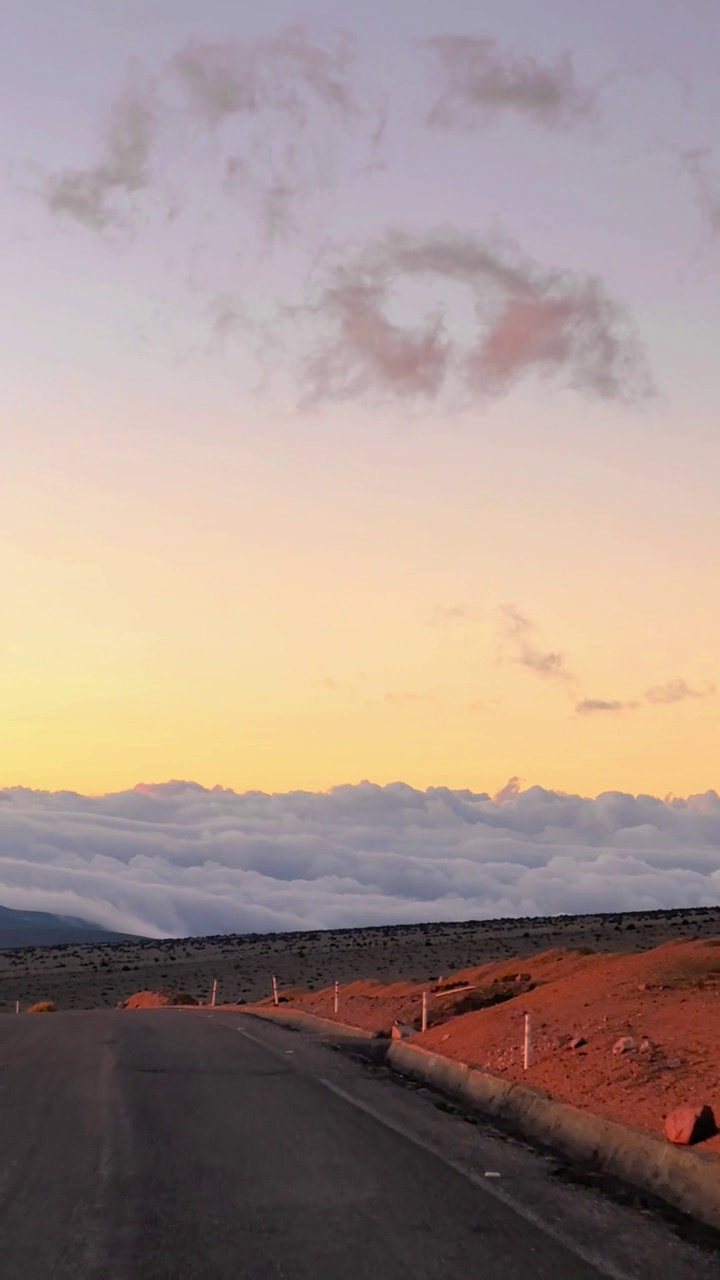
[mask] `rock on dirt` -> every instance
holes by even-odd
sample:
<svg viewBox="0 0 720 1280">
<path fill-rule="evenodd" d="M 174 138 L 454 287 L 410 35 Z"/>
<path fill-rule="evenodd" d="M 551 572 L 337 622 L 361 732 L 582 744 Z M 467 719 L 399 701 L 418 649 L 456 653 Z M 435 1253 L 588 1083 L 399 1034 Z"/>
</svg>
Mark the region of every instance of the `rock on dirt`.
<svg viewBox="0 0 720 1280">
<path fill-rule="evenodd" d="M 569 1049 L 576 1050 L 587 1045 L 587 1038 L 581 1035 L 579 1035 L 571 1038 L 569 1042 Z"/>
<path fill-rule="evenodd" d="M 665 1135 L 671 1143 L 679 1145 L 691 1145 L 705 1140 L 714 1136 L 718 1132 L 713 1111 L 711 1107 L 707 1105 L 695 1107 L 689 1106 L 677 1108 L 666 1117 L 665 1124 Z"/>
<path fill-rule="evenodd" d="M 617 1040 L 613 1046 L 612 1054 L 621 1055 L 629 1052 L 633 1052 L 636 1048 L 636 1042 L 634 1038 L 630 1036 L 623 1036 Z"/>
<path fill-rule="evenodd" d="M 396 1022 L 392 1025 L 391 1032 L 391 1039 L 396 1040 L 408 1039 L 416 1033 L 416 1028 L 409 1024 Z"/>
</svg>

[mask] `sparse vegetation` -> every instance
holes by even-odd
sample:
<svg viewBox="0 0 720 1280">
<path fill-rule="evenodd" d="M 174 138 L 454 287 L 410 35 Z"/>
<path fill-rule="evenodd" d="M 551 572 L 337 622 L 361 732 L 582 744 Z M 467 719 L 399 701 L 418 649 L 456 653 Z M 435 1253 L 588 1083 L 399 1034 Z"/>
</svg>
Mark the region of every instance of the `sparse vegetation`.
<svg viewBox="0 0 720 1280">
<path fill-rule="evenodd" d="M 556 946 L 573 949 L 592 944 L 594 949 L 635 952 L 674 938 L 720 936 L 720 908 L 672 911 L 489 921 L 477 924 L 467 921 L 300 932 L 271 935 L 252 934 L 221 938 L 173 939 L 69 948 L 29 948 L 0 950 L 0 977 L 12 1009 L 17 996 L 26 1010 L 39 987 L 60 1010 L 117 1006 L 132 990 L 183 991 L 205 1000 L 215 978 L 219 979 L 219 1002 L 233 1004 L 241 995 L 250 1002 L 270 995 L 270 976 L 275 972 L 282 990 L 309 982 L 323 990 L 337 978 L 343 984 L 372 974 L 387 981 L 408 980 L 412 977 L 435 981 L 437 974 L 451 975 L 490 960 L 506 961 L 500 973 L 507 974 L 526 957 Z M 703 971 L 697 978 L 713 985 L 718 980 Z"/>
</svg>

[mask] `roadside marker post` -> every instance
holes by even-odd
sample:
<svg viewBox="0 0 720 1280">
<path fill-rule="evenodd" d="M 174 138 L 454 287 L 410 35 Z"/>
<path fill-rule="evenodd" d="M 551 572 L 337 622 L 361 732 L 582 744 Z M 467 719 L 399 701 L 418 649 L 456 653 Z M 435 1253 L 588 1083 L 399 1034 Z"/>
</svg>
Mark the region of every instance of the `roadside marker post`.
<svg viewBox="0 0 720 1280">
<path fill-rule="evenodd" d="M 16 1014 L 20 1014 L 20 1001 L 16 999 Z"/>
<path fill-rule="evenodd" d="M 334 1013 L 337 1014 L 339 1007 L 339 982 L 336 980 L 334 984 Z"/>
<path fill-rule="evenodd" d="M 531 1025 L 531 1021 L 530 1014 L 526 1012 L 524 1016 L 524 1046 L 523 1055 L 524 1069 L 527 1070 L 532 1062 Z"/>
<path fill-rule="evenodd" d="M 217 998 L 218 980 L 214 978 L 213 982 L 211 1000 L 211 1007 L 215 1007 L 216 1005 Z"/>
<path fill-rule="evenodd" d="M 273 975 L 272 979 L 273 993 L 273 999 L 276 1006 L 279 1004 L 278 990 L 278 986 L 277 977 Z"/>
<path fill-rule="evenodd" d="M 422 991 L 422 1004 L 421 1027 L 421 1031 L 424 1032 L 427 1030 L 427 1019 L 428 999 L 428 995 L 427 991 Z"/>
</svg>

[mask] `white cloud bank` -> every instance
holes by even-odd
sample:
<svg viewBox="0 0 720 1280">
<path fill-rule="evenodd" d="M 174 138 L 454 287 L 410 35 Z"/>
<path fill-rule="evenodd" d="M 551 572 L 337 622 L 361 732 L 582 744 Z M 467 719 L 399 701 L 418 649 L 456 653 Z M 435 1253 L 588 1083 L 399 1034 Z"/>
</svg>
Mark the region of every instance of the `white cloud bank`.
<svg viewBox="0 0 720 1280">
<path fill-rule="evenodd" d="M 717 905 L 720 901 L 720 798 L 715 791 L 683 799 L 604 793 L 594 800 L 532 788 L 522 792 L 514 779 L 495 797 L 439 787 L 420 792 L 404 784 L 340 786 L 327 793 L 245 794 L 178 781 L 96 798 L 15 788 L 0 791 L 0 901 L 8 906 L 82 916 L 111 928 L 158 936 L 339 927 L 387 923 Z"/>
</svg>

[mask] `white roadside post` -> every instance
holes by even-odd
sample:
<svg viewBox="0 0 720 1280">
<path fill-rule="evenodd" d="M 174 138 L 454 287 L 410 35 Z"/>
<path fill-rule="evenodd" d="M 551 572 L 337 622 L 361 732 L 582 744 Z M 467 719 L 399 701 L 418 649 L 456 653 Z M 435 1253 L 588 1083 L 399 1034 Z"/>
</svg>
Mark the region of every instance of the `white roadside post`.
<svg viewBox="0 0 720 1280">
<path fill-rule="evenodd" d="M 532 1062 L 531 1026 L 531 1021 L 530 1014 L 526 1012 L 524 1016 L 524 1069 L 527 1070 Z"/>
<path fill-rule="evenodd" d="M 277 977 L 273 975 L 272 979 L 273 991 L 273 999 L 276 1006 L 279 1004 L 278 990 L 278 986 Z"/>
<path fill-rule="evenodd" d="M 211 1000 L 211 1007 L 215 1007 L 216 1005 L 217 998 L 218 980 L 214 978 L 213 982 Z"/>
<path fill-rule="evenodd" d="M 334 984 L 334 1013 L 337 1014 L 339 1007 L 339 982 L 336 980 Z"/>
<path fill-rule="evenodd" d="M 16 999 L 16 1014 L 20 1014 L 20 1001 Z"/>
<path fill-rule="evenodd" d="M 427 1019 L 428 999 L 428 995 L 427 991 L 422 991 L 422 1004 L 421 1027 L 421 1031 L 424 1032 L 427 1030 Z"/>
</svg>

